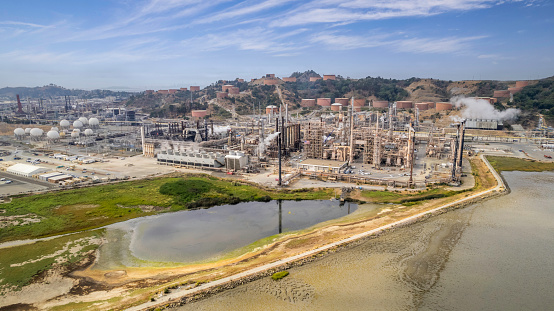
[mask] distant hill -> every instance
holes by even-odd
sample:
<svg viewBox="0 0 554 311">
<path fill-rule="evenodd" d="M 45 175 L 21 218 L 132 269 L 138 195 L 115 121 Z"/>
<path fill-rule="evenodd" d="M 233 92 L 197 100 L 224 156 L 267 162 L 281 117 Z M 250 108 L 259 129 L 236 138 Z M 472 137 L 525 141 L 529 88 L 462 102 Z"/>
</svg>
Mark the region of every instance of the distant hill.
<svg viewBox="0 0 554 311">
<path fill-rule="evenodd" d="M 554 119 L 554 77 L 543 79 L 534 84 L 524 87 L 522 91 L 513 96 L 513 102 L 507 105 L 528 111 L 535 111 L 544 115 L 550 119 Z"/>
<path fill-rule="evenodd" d="M 19 94 L 21 98 L 49 98 L 61 96 L 76 96 L 83 99 L 96 98 L 102 98 L 110 96 L 113 96 L 121 98 L 126 98 L 136 93 L 119 91 L 101 90 L 91 90 L 91 91 L 75 89 L 68 89 L 55 85 L 51 84 L 40 87 L 6 87 L 0 89 L 0 98 L 5 99 L 15 99 L 16 95 Z"/>
</svg>

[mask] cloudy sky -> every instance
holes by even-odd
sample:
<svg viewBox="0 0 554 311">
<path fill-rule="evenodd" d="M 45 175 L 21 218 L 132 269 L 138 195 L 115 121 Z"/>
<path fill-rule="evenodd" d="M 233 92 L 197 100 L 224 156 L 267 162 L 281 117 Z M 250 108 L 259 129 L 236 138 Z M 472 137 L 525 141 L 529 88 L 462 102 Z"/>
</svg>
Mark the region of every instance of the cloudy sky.
<svg viewBox="0 0 554 311">
<path fill-rule="evenodd" d="M 421 77 L 452 80 L 483 79 L 513 80 L 542 78 L 554 75 L 554 2 L 550 0 L 262 0 L 255 1 L 205 0 L 22 0 L 12 1 L 4 0 L 0 12 L 0 86 L 40 86 L 51 83 L 66 87 L 87 89 L 128 87 L 136 90 L 207 85 L 220 79 L 255 78 L 269 72 L 288 77 L 292 72 L 312 69 L 321 74 L 334 74 L 355 78 L 378 76 L 389 78 Z"/>
</svg>

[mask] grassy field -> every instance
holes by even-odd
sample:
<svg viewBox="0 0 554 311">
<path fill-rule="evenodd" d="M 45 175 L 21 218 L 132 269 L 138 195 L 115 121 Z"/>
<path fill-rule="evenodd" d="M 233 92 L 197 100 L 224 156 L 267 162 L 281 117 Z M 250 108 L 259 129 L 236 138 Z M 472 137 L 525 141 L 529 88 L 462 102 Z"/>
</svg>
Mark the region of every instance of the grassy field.
<svg viewBox="0 0 554 311">
<path fill-rule="evenodd" d="M 550 171 L 554 171 L 554 163 L 541 162 L 537 161 L 519 158 L 496 156 L 487 156 L 487 158 L 490 163 L 499 173 L 503 171 L 526 171 L 531 172 Z"/>
<path fill-rule="evenodd" d="M 17 289 L 29 284 L 33 277 L 42 271 L 50 269 L 54 263 L 71 264 L 80 261 L 86 253 L 97 248 L 99 244 L 92 241 L 95 239 L 99 239 L 102 233 L 98 231 L 91 231 L 57 238 L 51 240 L 41 241 L 31 244 L 12 247 L 8 250 L 1 250 L 2 254 L 0 257 L 0 289 L 8 287 L 13 289 Z"/>
<path fill-rule="evenodd" d="M 40 218 L 40 222 L 25 225 L 0 228 L 0 242 L 21 239 L 42 237 L 95 228 L 133 218 L 171 211 L 247 201 L 268 201 L 272 199 L 300 200 L 313 199 L 326 199 L 332 197 L 332 189 L 310 189 L 271 191 L 240 182 L 220 179 L 204 175 L 186 175 L 182 177 L 164 177 L 97 186 L 15 198 L 10 202 L 0 206 L 1 216 L 28 215 Z"/>
</svg>

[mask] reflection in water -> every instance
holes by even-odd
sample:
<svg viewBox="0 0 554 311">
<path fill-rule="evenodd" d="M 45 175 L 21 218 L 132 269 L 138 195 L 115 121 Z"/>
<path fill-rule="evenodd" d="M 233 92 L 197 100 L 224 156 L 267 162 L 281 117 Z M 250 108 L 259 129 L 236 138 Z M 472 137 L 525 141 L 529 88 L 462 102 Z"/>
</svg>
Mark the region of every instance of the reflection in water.
<svg viewBox="0 0 554 311">
<path fill-rule="evenodd" d="M 512 191 L 510 194 L 446 213 L 404 228 L 400 228 L 328 256 L 307 265 L 291 269 L 288 277 L 278 282 L 264 278 L 192 304 L 177 308 L 183 310 L 365 310 L 550 310 L 554 304 L 551 285 L 554 278 L 554 205 L 554 173 L 533 173 L 511 172 L 503 174 Z"/>
<path fill-rule="evenodd" d="M 135 219 L 110 226 L 107 235 L 109 242 L 101 247 L 99 267 L 111 266 L 106 261 L 118 260 L 117 265 L 129 266 L 138 265 L 135 259 L 162 262 L 193 262 L 216 258 L 236 249 L 246 246 L 263 238 L 289 231 L 300 230 L 328 220 L 339 218 L 356 210 L 357 205 L 341 206 L 338 201 L 290 201 L 252 202 L 229 205 L 217 206 L 207 209 L 194 210 L 171 213 Z"/>
</svg>

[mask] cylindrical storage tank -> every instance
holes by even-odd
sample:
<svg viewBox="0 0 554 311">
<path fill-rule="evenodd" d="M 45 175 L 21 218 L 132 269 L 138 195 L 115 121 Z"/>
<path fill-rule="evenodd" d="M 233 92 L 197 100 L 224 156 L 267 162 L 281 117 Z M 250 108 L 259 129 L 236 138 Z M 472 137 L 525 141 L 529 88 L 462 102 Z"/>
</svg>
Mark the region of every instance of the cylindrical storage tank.
<svg viewBox="0 0 554 311">
<path fill-rule="evenodd" d="M 428 104 L 428 108 L 430 109 L 434 109 L 435 107 L 435 102 L 425 102 Z"/>
<path fill-rule="evenodd" d="M 93 117 L 89 119 L 89 124 L 90 126 L 95 128 L 99 126 L 99 121 L 98 119 Z"/>
<path fill-rule="evenodd" d="M 314 107 L 316 104 L 316 99 L 302 99 L 301 103 L 301 107 Z"/>
<path fill-rule="evenodd" d="M 503 97 L 510 97 L 510 91 L 508 90 L 497 90 L 495 91 L 494 92 L 493 97 L 498 97 L 496 98 Z"/>
<path fill-rule="evenodd" d="M 413 102 L 411 101 L 397 101 L 397 109 L 409 109 L 413 108 Z"/>
<path fill-rule="evenodd" d="M 56 131 L 50 130 L 47 134 L 48 139 L 53 140 L 59 139 L 60 138 L 60 134 Z"/>
<path fill-rule="evenodd" d="M 361 107 L 365 106 L 366 99 L 354 99 L 354 106 L 357 107 Z"/>
<path fill-rule="evenodd" d="M 93 130 L 91 129 L 86 129 L 84 132 L 84 133 L 86 136 L 90 136 L 93 135 Z"/>
<path fill-rule="evenodd" d="M 201 118 L 203 118 L 207 116 L 207 111 L 205 110 L 192 110 L 191 115 L 192 113 L 192 117 Z"/>
<path fill-rule="evenodd" d="M 279 111 L 278 107 L 277 107 L 273 105 L 268 105 L 270 106 L 266 106 L 266 114 L 273 114 L 271 113 L 275 114 L 279 112 Z"/>
<path fill-rule="evenodd" d="M 231 87 L 229 90 L 229 94 L 238 95 L 240 92 L 240 88 L 238 87 Z"/>
<path fill-rule="evenodd" d="M 421 111 L 426 110 L 430 109 L 429 108 L 428 104 L 426 103 L 416 103 L 415 106 L 417 108 Z"/>
<path fill-rule="evenodd" d="M 518 87 L 522 88 L 529 85 L 529 81 L 517 81 L 516 83 L 516 87 Z"/>
<path fill-rule="evenodd" d="M 217 92 L 216 94 L 217 98 L 223 99 L 221 98 L 226 98 L 228 97 L 228 93 L 226 92 Z"/>
<path fill-rule="evenodd" d="M 281 79 L 285 82 L 296 82 L 297 80 L 297 78 L 295 77 L 284 77 Z"/>
<path fill-rule="evenodd" d="M 17 136 L 24 136 L 25 134 L 25 130 L 22 128 L 16 128 L 14 131 L 14 135 Z"/>
<path fill-rule="evenodd" d="M 200 86 L 190 86 L 190 90 L 191 92 L 200 91 Z"/>
<path fill-rule="evenodd" d="M 508 90 L 511 94 L 515 94 L 519 92 L 524 88 L 521 87 L 512 87 L 508 88 Z"/>
<path fill-rule="evenodd" d="M 24 130 L 26 135 L 30 135 L 30 133 L 32 129 L 33 128 L 25 128 L 25 130 Z"/>
<path fill-rule="evenodd" d="M 222 86 L 222 90 L 223 92 L 227 92 L 233 87 L 235 86 L 232 85 L 226 84 L 228 85 L 224 85 Z"/>
<path fill-rule="evenodd" d="M 73 127 L 77 129 L 79 129 L 83 127 L 83 123 L 79 120 L 77 120 L 73 122 Z"/>
<path fill-rule="evenodd" d="M 454 106 L 450 103 L 446 102 L 437 102 L 436 105 L 436 110 L 438 111 L 451 110 L 453 107 Z"/>
<path fill-rule="evenodd" d="M 331 106 L 331 98 L 317 98 L 317 105 L 326 107 Z"/>
<path fill-rule="evenodd" d="M 349 98 L 336 98 L 335 101 L 335 103 L 338 103 L 342 105 L 343 106 L 348 106 L 349 104 Z"/>
<path fill-rule="evenodd" d="M 88 125 L 88 119 L 85 117 L 81 117 L 77 120 L 82 121 L 80 122 L 84 125 Z"/>
<path fill-rule="evenodd" d="M 62 128 L 66 128 L 70 126 L 70 122 L 69 121 L 64 119 L 65 120 L 60 121 L 60 125 Z"/>
<path fill-rule="evenodd" d="M 373 101 L 373 107 L 376 108 L 389 108 L 389 102 L 387 101 Z"/>
<path fill-rule="evenodd" d="M 336 80 L 336 76 L 334 75 L 324 75 L 323 78 L 323 80 Z"/>
<path fill-rule="evenodd" d="M 320 77 L 310 77 L 309 80 L 310 82 L 314 82 L 319 80 L 323 78 Z"/>
<path fill-rule="evenodd" d="M 342 107 L 342 104 L 338 103 L 333 103 L 331 106 L 331 110 L 334 111 L 340 111 Z"/>
</svg>

